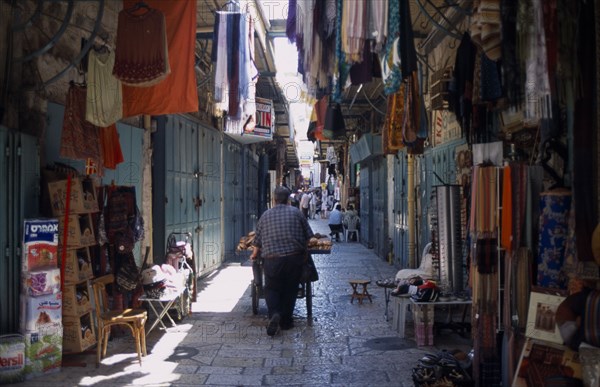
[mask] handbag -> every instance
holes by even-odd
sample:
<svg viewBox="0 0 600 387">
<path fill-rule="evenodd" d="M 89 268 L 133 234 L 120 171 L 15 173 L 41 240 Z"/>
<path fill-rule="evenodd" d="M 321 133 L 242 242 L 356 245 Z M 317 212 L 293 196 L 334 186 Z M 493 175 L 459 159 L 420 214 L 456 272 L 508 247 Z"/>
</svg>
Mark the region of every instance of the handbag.
<svg viewBox="0 0 600 387">
<path fill-rule="evenodd" d="M 137 288 L 137 285 L 141 283 L 140 278 L 140 273 L 134 258 L 133 253 L 129 252 L 122 254 L 117 254 L 117 257 L 121 262 L 115 277 L 115 280 L 117 284 L 122 291 L 131 291 Z"/>
</svg>

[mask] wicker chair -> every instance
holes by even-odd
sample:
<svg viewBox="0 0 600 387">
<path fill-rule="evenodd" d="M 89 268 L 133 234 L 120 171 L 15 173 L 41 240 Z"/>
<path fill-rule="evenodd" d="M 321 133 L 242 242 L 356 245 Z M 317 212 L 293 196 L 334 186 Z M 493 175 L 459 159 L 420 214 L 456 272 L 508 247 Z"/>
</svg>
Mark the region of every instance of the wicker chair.
<svg viewBox="0 0 600 387">
<path fill-rule="evenodd" d="M 102 358 L 106 356 L 108 341 L 112 326 L 121 325 L 127 326 L 131 330 L 136 346 L 136 350 L 140 364 L 142 364 L 142 356 L 147 356 L 145 333 L 145 324 L 148 318 L 146 309 L 138 309 L 110 310 L 106 286 L 114 283 L 114 274 L 109 274 L 93 280 L 92 284 L 94 295 L 98 331 L 97 350 L 97 361 L 96 366 L 98 367 Z"/>
</svg>

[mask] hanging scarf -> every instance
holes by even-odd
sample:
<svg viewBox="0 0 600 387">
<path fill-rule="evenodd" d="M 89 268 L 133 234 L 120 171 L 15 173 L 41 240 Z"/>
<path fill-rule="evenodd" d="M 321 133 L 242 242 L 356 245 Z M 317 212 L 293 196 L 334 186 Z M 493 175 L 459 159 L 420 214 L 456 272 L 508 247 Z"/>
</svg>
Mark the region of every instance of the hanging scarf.
<svg viewBox="0 0 600 387">
<path fill-rule="evenodd" d="M 521 14 L 519 29 L 523 31 L 524 39 L 524 44 L 525 74 L 526 78 L 525 87 L 525 93 L 526 97 L 524 115 L 524 123 L 528 126 L 533 126 L 542 125 L 542 139 L 546 138 L 544 130 L 552 116 L 550 83 L 549 83 L 545 33 L 544 28 L 541 0 L 531 0 L 528 4 L 519 9 L 523 12 L 530 12 L 526 15 Z"/>
</svg>

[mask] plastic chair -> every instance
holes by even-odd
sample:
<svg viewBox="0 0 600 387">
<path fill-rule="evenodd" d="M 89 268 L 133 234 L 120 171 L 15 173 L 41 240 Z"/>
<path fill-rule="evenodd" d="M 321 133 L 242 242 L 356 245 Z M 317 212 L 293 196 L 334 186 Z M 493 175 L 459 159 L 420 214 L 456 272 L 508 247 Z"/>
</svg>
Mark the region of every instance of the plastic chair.
<svg viewBox="0 0 600 387">
<path fill-rule="evenodd" d="M 127 326 L 131 331 L 135 342 L 139 363 L 142 364 L 141 356 L 147 356 L 145 333 L 145 324 L 148 318 L 146 309 L 138 309 L 110 310 L 110 305 L 108 301 L 108 295 L 106 290 L 106 286 L 114 283 L 114 274 L 109 274 L 92 280 L 92 285 L 96 310 L 96 317 L 98 330 L 97 349 L 97 361 L 96 366 L 98 367 L 102 358 L 106 356 L 108 340 L 110 335 L 111 327 L 118 325 Z"/>
<path fill-rule="evenodd" d="M 350 234 L 354 234 L 356 235 L 356 239 L 357 243 L 360 239 L 359 238 L 359 231 L 358 227 L 359 221 L 359 217 L 355 215 L 349 217 L 348 218 L 345 225 L 345 239 L 347 243 L 350 240 L 348 239 Z"/>
</svg>

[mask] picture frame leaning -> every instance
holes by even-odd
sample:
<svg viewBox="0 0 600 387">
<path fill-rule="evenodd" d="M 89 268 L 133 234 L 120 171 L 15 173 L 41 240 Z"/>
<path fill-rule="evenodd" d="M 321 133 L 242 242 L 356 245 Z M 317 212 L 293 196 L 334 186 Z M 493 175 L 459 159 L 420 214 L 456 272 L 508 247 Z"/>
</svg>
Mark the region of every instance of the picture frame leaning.
<svg viewBox="0 0 600 387">
<path fill-rule="evenodd" d="M 558 344 L 563 344 L 563 340 L 556 322 L 556 312 L 558 307 L 565 297 L 560 295 L 543 293 L 542 292 L 532 291 L 530 297 L 525 335 L 529 338 L 543 340 Z"/>
</svg>

